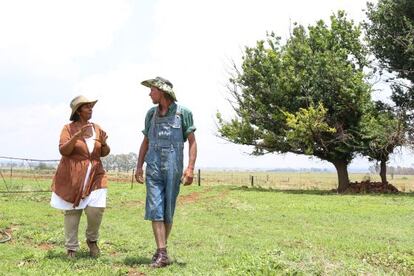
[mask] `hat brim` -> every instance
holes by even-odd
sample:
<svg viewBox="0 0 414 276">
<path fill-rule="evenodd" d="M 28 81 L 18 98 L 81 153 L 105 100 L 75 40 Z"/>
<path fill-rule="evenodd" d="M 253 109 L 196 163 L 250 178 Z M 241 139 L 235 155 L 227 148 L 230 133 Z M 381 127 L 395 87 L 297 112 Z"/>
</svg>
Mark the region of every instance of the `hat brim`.
<svg viewBox="0 0 414 276">
<path fill-rule="evenodd" d="M 155 79 L 147 79 L 149 80 L 145 80 L 140 83 L 145 86 L 150 88 L 151 86 L 155 86 Z"/>
<path fill-rule="evenodd" d="M 142 85 L 147 87 L 149 88 L 153 87 L 157 87 L 157 88 L 171 96 L 174 101 L 177 101 L 174 91 L 172 89 L 170 90 L 166 90 L 158 85 L 157 80 L 155 79 L 149 79 L 141 82 Z"/>
<path fill-rule="evenodd" d="M 93 108 L 94 106 L 98 100 L 92 100 L 94 101 L 90 101 L 82 102 L 78 103 L 72 110 L 70 117 L 71 122 L 73 119 L 73 115 L 74 117 L 75 113 L 77 110 L 81 105 L 91 103 Z"/>
</svg>

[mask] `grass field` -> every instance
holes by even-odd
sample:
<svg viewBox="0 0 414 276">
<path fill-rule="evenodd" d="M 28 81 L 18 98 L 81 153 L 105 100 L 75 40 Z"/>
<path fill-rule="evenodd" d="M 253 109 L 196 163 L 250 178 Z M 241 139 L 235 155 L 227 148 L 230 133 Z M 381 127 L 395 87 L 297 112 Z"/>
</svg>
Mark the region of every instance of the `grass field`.
<svg viewBox="0 0 414 276">
<path fill-rule="evenodd" d="M 145 188 L 137 184 L 131 189 L 130 183 L 110 183 L 107 207 L 101 229 L 100 245 L 103 255 L 96 260 L 89 258 L 83 236 L 86 217 L 82 218 L 80 230 L 81 249 L 76 260 L 67 260 L 63 246 L 63 214 L 49 206 L 50 193 L 22 193 L 10 194 L 0 193 L 0 230 L 5 229 L 12 234 L 12 241 L 0 244 L 0 275 L 199 275 L 350 275 L 354 274 L 375 275 L 414 275 L 414 194 L 406 193 L 395 195 L 338 195 L 327 191 L 307 190 L 282 190 L 222 185 L 182 187 L 176 214 L 174 227 L 169 244 L 169 252 L 175 263 L 165 269 L 153 270 L 147 267 L 155 247 L 150 223 L 143 220 Z M 50 181 L 38 182 L 37 185 L 48 187 Z"/>
<path fill-rule="evenodd" d="M 202 186 L 221 185 L 251 186 L 253 179 L 253 186 L 260 187 L 282 189 L 317 190 L 329 190 L 337 188 L 337 174 L 334 172 L 281 172 L 247 171 L 216 171 L 202 170 L 200 174 L 200 182 Z M 44 180 L 48 180 L 52 178 L 54 170 L 14 170 L 12 177 L 6 169 L 0 169 L 1 176 L 5 178 L 0 178 L 0 192 L 8 190 L 37 190 L 43 187 Z M 394 176 L 388 175 L 388 181 L 395 186 L 402 192 L 414 192 L 414 175 L 396 175 Z M 128 173 L 124 172 L 108 172 L 109 181 L 116 182 L 130 182 L 132 177 L 132 170 Z M 349 173 L 350 181 L 354 182 L 363 180 L 380 181 L 379 175 L 370 173 Z M 195 185 L 198 181 L 198 174 L 195 177 Z M 31 179 L 31 182 L 27 182 L 26 179 Z"/>
<path fill-rule="evenodd" d="M 338 181 L 336 172 L 261 172 L 253 171 L 249 172 L 229 171 L 223 171 L 219 172 L 215 171 L 201 171 L 201 183 L 205 185 L 227 185 L 227 184 L 244 186 L 243 185 L 251 186 L 251 178 L 253 175 L 253 186 L 268 187 L 280 189 L 318 190 L 327 190 L 336 189 Z M 414 191 L 414 175 L 398 175 L 392 176 L 388 175 L 388 181 L 395 186 L 401 191 L 406 192 L 410 192 Z M 363 180 L 380 181 L 380 178 L 378 174 L 366 173 L 350 173 L 349 176 L 351 182 L 359 182 Z"/>
</svg>

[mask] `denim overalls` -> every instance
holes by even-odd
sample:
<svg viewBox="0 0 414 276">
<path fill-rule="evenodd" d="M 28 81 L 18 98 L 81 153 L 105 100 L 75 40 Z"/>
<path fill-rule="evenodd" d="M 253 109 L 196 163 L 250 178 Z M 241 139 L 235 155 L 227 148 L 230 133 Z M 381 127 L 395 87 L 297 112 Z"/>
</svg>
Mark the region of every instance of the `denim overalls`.
<svg viewBox="0 0 414 276">
<path fill-rule="evenodd" d="M 146 167 L 146 190 L 147 188 L 145 219 L 153 221 L 163 221 L 166 223 L 172 223 L 175 209 L 176 201 L 179 192 L 181 179 L 183 171 L 183 149 L 184 143 L 181 119 L 181 107 L 177 105 L 176 111 L 174 115 L 162 117 L 158 116 L 158 109 L 154 112 L 148 134 L 149 143 L 149 147 L 145 157 Z"/>
</svg>

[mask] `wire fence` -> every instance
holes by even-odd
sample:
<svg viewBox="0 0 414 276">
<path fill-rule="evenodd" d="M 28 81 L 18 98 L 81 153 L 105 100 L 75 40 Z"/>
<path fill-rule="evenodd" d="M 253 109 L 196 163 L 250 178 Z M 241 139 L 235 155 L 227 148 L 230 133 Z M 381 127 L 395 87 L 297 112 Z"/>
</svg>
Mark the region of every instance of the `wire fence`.
<svg viewBox="0 0 414 276">
<path fill-rule="evenodd" d="M 0 192 L 47 192 L 51 189 L 45 185 L 53 176 L 58 164 L 59 160 L 49 160 L 13 157 L 0 156 Z"/>
<path fill-rule="evenodd" d="M 289 189 L 300 190 L 329 190 L 337 188 L 337 176 L 335 172 L 329 171 L 293 171 L 289 172 L 283 171 L 278 172 L 272 171 L 217 171 L 197 169 L 195 172 L 193 185 L 203 186 L 218 185 L 233 185 L 240 186 L 272 188 L 285 190 Z M 50 188 L 54 174 L 60 160 L 49 160 L 0 156 L 0 193 L 46 192 L 50 192 Z M 135 171 L 133 170 L 126 171 L 114 170 L 109 170 L 107 174 L 109 182 L 113 182 L 130 184 L 132 189 L 136 182 L 134 177 Z M 395 186 L 401 191 L 406 192 L 414 191 L 414 175 L 393 175 L 389 177 L 389 182 Z M 351 181 L 355 182 L 367 180 L 374 181 L 380 181 L 379 175 L 370 173 L 350 173 L 349 176 Z"/>
</svg>

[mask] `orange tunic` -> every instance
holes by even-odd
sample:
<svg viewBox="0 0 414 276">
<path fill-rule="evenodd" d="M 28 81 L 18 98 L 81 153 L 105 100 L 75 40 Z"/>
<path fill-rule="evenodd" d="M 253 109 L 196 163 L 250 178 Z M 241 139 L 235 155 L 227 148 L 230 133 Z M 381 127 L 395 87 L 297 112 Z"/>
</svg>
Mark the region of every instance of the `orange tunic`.
<svg viewBox="0 0 414 276">
<path fill-rule="evenodd" d="M 53 179 L 52 190 L 54 192 L 65 201 L 73 203 L 73 208 L 79 205 L 80 200 L 86 197 L 94 190 L 108 187 L 107 186 L 107 180 L 101 160 L 102 154 L 101 150 L 102 146 L 100 142 L 95 141 L 93 152 L 89 153 L 87 145 L 83 139 L 78 139 L 75 144 L 73 151 L 70 155 L 62 155 L 59 165 Z M 60 137 L 59 148 L 67 142 L 79 130 L 73 122 L 63 127 Z M 101 129 L 97 124 L 93 124 L 96 135 L 96 139 L 100 141 L 105 132 Z M 92 164 L 89 180 L 84 190 L 83 189 L 83 185 L 89 163 Z"/>
</svg>

